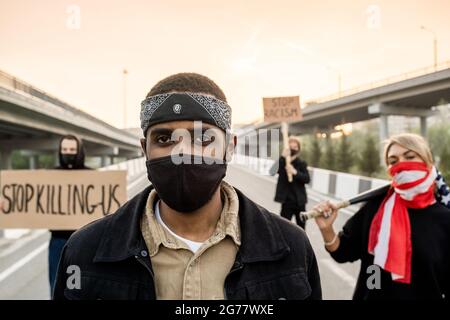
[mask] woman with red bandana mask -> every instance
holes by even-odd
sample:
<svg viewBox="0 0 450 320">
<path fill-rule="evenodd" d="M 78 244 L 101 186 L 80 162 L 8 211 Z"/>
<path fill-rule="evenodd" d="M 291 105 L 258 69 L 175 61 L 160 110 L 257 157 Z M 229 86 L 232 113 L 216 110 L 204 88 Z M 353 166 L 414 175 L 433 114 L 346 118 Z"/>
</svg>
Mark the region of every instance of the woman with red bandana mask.
<svg viewBox="0 0 450 320">
<path fill-rule="evenodd" d="M 387 141 L 384 156 L 388 171 L 392 179 L 391 186 L 387 193 L 368 202 L 346 222 L 342 231 L 336 234 L 332 227 L 337 215 L 337 208 L 332 204 L 327 202 L 316 205 L 314 209 L 324 214 L 315 219 L 325 242 L 325 248 L 338 263 L 361 261 L 361 268 L 353 298 L 359 300 L 390 299 L 450 299 L 450 210 L 436 199 L 437 184 L 436 183 L 437 171 L 433 164 L 431 152 L 426 142 L 421 136 L 413 134 L 401 134 L 392 137 Z"/>
</svg>

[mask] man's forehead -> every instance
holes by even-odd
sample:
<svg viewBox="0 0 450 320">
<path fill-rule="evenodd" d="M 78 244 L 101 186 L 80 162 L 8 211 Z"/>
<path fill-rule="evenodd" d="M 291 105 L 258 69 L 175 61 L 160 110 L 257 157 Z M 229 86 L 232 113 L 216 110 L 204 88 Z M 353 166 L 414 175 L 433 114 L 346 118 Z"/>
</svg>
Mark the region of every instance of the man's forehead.
<svg viewBox="0 0 450 320">
<path fill-rule="evenodd" d="M 61 145 L 63 145 L 67 147 L 70 146 L 75 146 L 77 145 L 77 141 L 76 140 L 67 138 L 68 139 L 63 139 L 61 143 Z"/>
<path fill-rule="evenodd" d="M 213 125 L 204 122 L 198 121 L 169 121 L 171 122 L 166 122 L 154 125 L 149 128 L 148 132 L 151 132 L 158 129 L 163 129 L 172 130 L 181 129 L 192 130 L 196 128 L 207 129 L 214 129 L 221 130 L 221 129 Z"/>
</svg>

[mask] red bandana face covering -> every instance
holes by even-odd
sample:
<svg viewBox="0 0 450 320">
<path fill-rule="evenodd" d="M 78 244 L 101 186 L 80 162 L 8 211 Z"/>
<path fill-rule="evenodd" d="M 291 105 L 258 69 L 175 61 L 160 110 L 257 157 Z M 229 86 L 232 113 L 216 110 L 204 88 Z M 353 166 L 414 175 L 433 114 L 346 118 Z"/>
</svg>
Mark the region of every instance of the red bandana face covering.
<svg viewBox="0 0 450 320">
<path fill-rule="evenodd" d="M 436 173 L 434 167 L 428 167 L 424 162 L 400 162 L 390 168 L 389 172 L 393 179 L 391 184 L 393 188 L 389 191 L 375 215 L 370 228 L 368 250 L 374 257 L 374 264 L 378 265 L 385 270 L 391 273 L 393 281 L 409 284 L 411 283 L 411 264 L 412 250 L 410 221 L 407 208 L 424 208 L 429 206 L 435 202 L 434 192 Z"/>
</svg>

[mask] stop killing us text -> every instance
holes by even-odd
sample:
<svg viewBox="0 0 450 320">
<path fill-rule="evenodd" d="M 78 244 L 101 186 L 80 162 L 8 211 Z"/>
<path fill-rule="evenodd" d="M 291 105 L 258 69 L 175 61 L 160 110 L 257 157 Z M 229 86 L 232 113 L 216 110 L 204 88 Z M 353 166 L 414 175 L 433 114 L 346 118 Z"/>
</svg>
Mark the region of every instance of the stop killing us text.
<svg viewBox="0 0 450 320">
<path fill-rule="evenodd" d="M 118 199 L 119 184 L 103 184 L 99 185 L 67 184 L 62 185 L 46 184 L 22 184 L 13 183 L 6 184 L 1 187 L 3 202 L 3 210 L 0 210 L 3 214 L 18 213 L 29 213 L 62 215 L 93 214 L 97 208 L 101 208 L 103 215 L 111 214 L 112 208 L 117 209 L 121 205 Z"/>
</svg>

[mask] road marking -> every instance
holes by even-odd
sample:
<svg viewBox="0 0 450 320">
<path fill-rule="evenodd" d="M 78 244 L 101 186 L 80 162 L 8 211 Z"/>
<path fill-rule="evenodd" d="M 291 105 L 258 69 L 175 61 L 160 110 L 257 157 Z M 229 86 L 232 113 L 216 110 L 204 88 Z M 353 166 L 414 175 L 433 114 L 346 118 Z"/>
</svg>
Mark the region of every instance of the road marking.
<svg viewBox="0 0 450 320">
<path fill-rule="evenodd" d="M 26 241 L 13 241 L 7 248 L 0 251 L 0 259 L 4 259 L 3 258 L 27 245 L 31 242 L 33 242 L 40 237 L 41 237 L 45 234 L 48 233 L 48 229 L 42 230 L 37 229 L 29 235 L 25 236 Z M 11 229 L 9 230 L 13 230 L 15 229 Z"/>
<path fill-rule="evenodd" d="M 333 260 L 329 258 L 319 258 L 320 263 L 333 272 L 337 276 L 347 285 L 352 288 L 354 288 L 356 284 L 356 278 L 350 274 L 341 267 Z M 307 187 L 307 192 L 308 198 L 316 202 L 321 202 L 327 200 L 336 201 L 337 199 L 328 196 L 317 192 L 309 187 Z M 240 170 L 256 177 L 274 184 L 276 183 L 276 179 L 269 176 L 265 176 L 246 168 L 239 166 L 232 166 Z M 354 215 L 355 211 L 350 210 L 346 209 L 340 209 L 339 211 L 349 216 Z"/>
<path fill-rule="evenodd" d="M 355 287 L 356 283 L 356 279 L 340 267 L 337 263 L 330 259 L 326 258 L 321 258 L 323 259 L 320 259 L 321 264 L 325 265 L 326 266 L 334 273 L 340 278 L 348 285 L 353 288 Z"/>
<path fill-rule="evenodd" d="M 259 173 L 255 171 L 241 165 L 237 164 L 231 164 L 234 166 L 232 167 L 252 175 L 257 176 L 257 177 L 272 183 L 276 183 L 277 181 L 275 177 L 276 176 L 264 175 Z"/>
<path fill-rule="evenodd" d="M 277 182 L 276 178 L 273 176 L 269 176 L 263 175 L 257 172 L 245 167 L 241 165 L 233 165 L 233 168 L 236 168 L 247 173 L 255 176 L 259 178 L 267 181 L 274 184 Z M 317 193 L 316 191 L 312 189 L 308 186 L 306 186 L 307 190 L 308 198 L 316 202 L 320 202 L 325 200 L 329 200 L 336 201 L 337 199 L 330 197 L 326 195 Z M 350 216 L 354 215 L 355 212 L 352 211 L 347 209 L 340 209 L 339 211 L 345 214 Z M 312 193 L 316 196 L 311 196 L 310 192 L 311 193 Z"/>
<path fill-rule="evenodd" d="M 146 174 L 144 175 L 140 175 L 132 182 L 127 185 L 127 190 L 134 188 L 138 183 L 141 183 L 144 178 L 147 179 L 147 175 Z"/>
<path fill-rule="evenodd" d="M 16 262 L 8 268 L 2 272 L 0 274 L 0 283 L 19 269 L 29 262 L 38 255 L 48 248 L 49 243 L 48 241 L 43 244 Z"/>
</svg>

